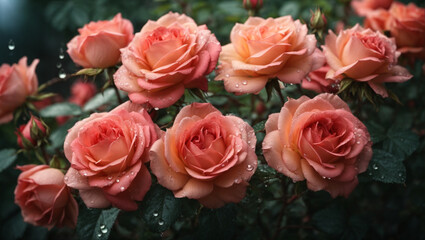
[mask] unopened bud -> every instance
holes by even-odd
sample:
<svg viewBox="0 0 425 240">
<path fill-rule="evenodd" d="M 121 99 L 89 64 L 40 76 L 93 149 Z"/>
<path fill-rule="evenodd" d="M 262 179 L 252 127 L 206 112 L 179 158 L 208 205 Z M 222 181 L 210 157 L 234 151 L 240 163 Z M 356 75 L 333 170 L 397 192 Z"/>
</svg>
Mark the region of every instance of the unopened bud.
<svg viewBox="0 0 425 240">
<path fill-rule="evenodd" d="M 321 30 L 325 29 L 327 25 L 327 21 L 325 16 L 319 8 L 314 11 L 315 12 L 311 11 L 311 13 L 310 24 L 311 28 L 317 30 Z"/>
<path fill-rule="evenodd" d="M 257 11 L 263 6 L 263 0 L 243 0 L 243 7 L 248 10 L 252 10 Z"/>
<path fill-rule="evenodd" d="M 42 121 L 35 117 L 31 115 L 31 119 L 29 120 L 27 124 L 21 125 L 18 130 L 18 132 L 16 132 L 18 145 L 23 148 L 27 148 L 36 146 L 37 145 L 37 141 L 42 139 L 46 137 L 47 133 L 46 134 L 47 130 L 45 125 Z"/>
</svg>

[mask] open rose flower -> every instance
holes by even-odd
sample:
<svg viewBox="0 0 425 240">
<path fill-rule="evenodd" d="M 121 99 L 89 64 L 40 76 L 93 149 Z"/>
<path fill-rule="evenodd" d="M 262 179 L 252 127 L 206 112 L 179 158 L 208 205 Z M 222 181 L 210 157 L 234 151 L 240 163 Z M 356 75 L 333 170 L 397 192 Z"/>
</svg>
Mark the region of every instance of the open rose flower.
<svg viewBox="0 0 425 240">
<path fill-rule="evenodd" d="M 321 53 L 316 47 L 316 39 L 314 35 L 308 34 L 308 30 L 306 24 L 301 24 L 299 20 L 294 21 L 289 15 L 284 17 L 263 19 L 259 17 L 251 17 L 243 24 L 237 23 L 232 29 L 230 38 L 232 43 L 223 46 L 223 50 L 220 56 L 220 63 L 217 76 L 214 80 L 223 80 L 226 91 L 234 93 L 238 95 L 246 93 L 253 93 L 258 94 L 265 86 L 270 79 L 277 78 L 283 82 L 288 83 L 301 83 L 301 81 L 309 72 L 318 68 L 323 65 L 324 60 Z"/>
<path fill-rule="evenodd" d="M 77 64 L 85 68 L 105 68 L 113 66 L 119 62 L 120 58 L 120 48 L 126 47 L 133 37 L 133 27 L 130 21 L 122 18 L 119 12 L 111 21 L 105 21 L 91 22 L 78 30 L 80 35 L 75 36 L 67 45 L 68 50 L 67 51 L 73 61 Z"/>
<path fill-rule="evenodd" d="M 62 227 L 66 226 L 74 228 L 76 226 L 78 213 L 78 206 L 69 189 L 64 182 L 64 175 L 60 170 L 52 168 L 46 165 L 26 165 L 18 167 L 22 172 L 18 178 L 18 183 L 15 190 L 15 203 L 20 206 L 22 215 L 25 221 L 34 225 L 47 227 L 49 230 L 53 227 Z"/>
<path fill-rule="evenodd" d="M 390 8 L 391 4 L 392 4 L 393 0 L 354 0 L 350 2 L 352 7 L 359 16 L 365 16 L 369 13 L 375 10 L 380 9 L 386 9 Z"/>
<path fill-rule="evenodd" d="M 89 117 L 78 122 L 69 131 L 64 144 L 64 152 L 72 167 L 67 172 L 65 181 L 68 186 L 79 190 L 80 195 L 87 207 L 96 208 L 103 208 L 112 205 L 118 208 L 129 211 L 138 209 L 136 201 L 142 201 L 151 184 L 151 177 L 144 163 L 149 160 L 148 151 L 153 143 L 160 135 L 160 130 L 152 121 L 147 111 L 137 104 L 126 102 L 108 113 L 94 113 Z"/>
<path fill-rule="evenodd" d="M 185 88 L 199 88 L 205 92 L 208 88 L 207 80 L 205 76 L 215 68 L 221 47 L 215 36 L 209 31 L 205 25 L 197 26 L 193 19 L 183 14 L 173 13 L 169 13 L 155 21 L 148 21 L 132 41 L 127 48 L 122 49 L 122 60 L 123 64 L 119 69 L 114 76 L 115 83 L 118 88 L 129 93 L 129 97 L 133 102 L 140 103 L 148 103 L 156 108 L 164 108 L 169 106 L 176 102 L 184 93 Z"/>
<path fill-rule="evenodd" d="M 154 143 L 150 151 L 152 172 L 156 175 L 159 184 L 173 191 L 176 198 L 186 197 L 199 200 L 201 204 L 209 208 L 218 208 L 229 202 L 240 202 L 245 195 L 247 185 L 257 166 L 257 157 L 255 153 L 256 138 L 253 129 L 240 118 L 233 116 L 224 116 L 209 103 L 194 103 L 183 108 L 176 117 L 174 124 L 161 139 Z"/>
<path fill-rule="evenodd" d="M 337 96 L 332 94 L 321 94 L 312 99 L 304 96 L 296 100 L 291 98 L 284 105 L 279 113 L 271 114 L 266 123 L 266 134 L 263 144 L 263 153 L 266 160 L 271 167 L 296 181 L 306 180 L 308 188 L 314 191 L 326 190 L 334 197 L 341 195 L 346 197 L 351 193 L 358 183 L 357 175 L 365 171 L 372 156 L 370 136 L 366 128 L 350 111 L 348 105 Z"/>
<path fill-rule="evenodd" d="M 29 67 L 27 64 L 27 56 L 20 59 L 18 64 L 14 64 L 11 66 L 7 64 L 2 64 L 0 67 L 0 124 L 8 122 L 13 119 L 13 111 L 25 102 L 27 96 L 34 94 L 37 90 L 38 86 L 38 80 L 35 71 L 35 69 L 39 61 L 38 59 L 35 59 Z"/>
<path fill-rule="evenodd" d="M 326 78 L 326 74 L 330 69 L 331 68 L 327 65 L 324 66 L 316 70 L 309 73 L 307 77 L 303 80 L 301 86 L 302 88 L 314 91 L 318 93 L 334 93 L 338 92 L 339 88 L 339 82 L 332 80 Z"/>
<path fill-rule="evenodd" d="M 93 83 L 87 82 L 77 81 L 72 85 L 71 90 L 71 96 L 69 100 L 69 102 L 74 103 L 82 107 L 87 102 L 95 95 L 97 91 L 96 87 Z"/>
<path fill-rule="evenodd" d="M 349 78 L 355 81 L 367 83 L 375 92 L 383 97 L 389 96 L 384 85 L 385 82 L 402 82 L 406 81 L 412 77 L 408 70 L 402 67 L 397 65 L 397 59 L 400 53 L 396 51 L 396 46 L 394 40 L 387 37 L 379 32 L 372 31 L 371 29 L 364 29 L 358 25 L 352 28 L 345 30 L 336 35 L 331 30 L 326 38 L 323 50 L 327 62 L 331 69 L 327 74 L 326 78 L 338 81 L 345 78 Z"/>
</svg>

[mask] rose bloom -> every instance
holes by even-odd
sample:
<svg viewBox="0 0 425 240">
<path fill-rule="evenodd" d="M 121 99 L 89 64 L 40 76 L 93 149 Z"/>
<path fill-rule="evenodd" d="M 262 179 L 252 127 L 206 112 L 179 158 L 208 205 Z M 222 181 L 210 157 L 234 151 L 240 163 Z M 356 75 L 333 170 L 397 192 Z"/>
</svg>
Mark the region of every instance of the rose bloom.
<svg viewBox="0 0 425 240">
<path fill-rule="evenodd" d="M 82 107 L 87 102 L 95 95 L 97 91 L 96 87 L 93 83 L 87 82 L 83 82 L 79 81 L 75 83 L 74 83 L 71 88 L 71 96 L 69 100 L 69 102 L 74 103 Z"/>
<path fill-rule="evenodd" d="M 241 119 L 235 116 L 224 116 L 209 103 L 194 103 L 183 108 L 177 116 L 172 127 L 167 130 L 165 135 L 152 146 L 150 153 L 151 161 L 150 165 L 153 173 L 158 179 L 159 184 L 173 191 L 175 197 L 180 198 L 185 197 L 199 200 L 201 204 L 209 208 L 218 208 L 229 202 L 240 202 L 245 195 L 248 182 L 255 171 L 257 166 L 257 157 L 255 153 L 256 138 L 253 129 Z"/>
<path fill-rule="evenodd" d="M 78 29 L 79 35 L 75 36 L 67 45 L 68 50 L 67 51 L 73 61 L 77 64 L 85 68 L 105 68 L 113 66 L 119 62 L 120 58 L 120 48 L 126 47 L 133 37 L 133 27 L 130 21 L 122 18 L 119 12 L 111 21 L 105 21 L 91 22 L 83 26 L 83 28 Z"/>
<path fill-rule="evenodd" d="M 122 60 L 123 64 L 114 75 L 115 84 L 120 89 L 129 93 L 129 97 L 133 102 L 140 103 L 148 103 L 156 108 L 164 108 L 170 106 L 178 100 L 184 93 L 185 88 L 198 88 L 206 92 L 208 88 L 207 80 L 205 76 L 215 68 L 221 47 L 215 36 L 209 31 L 205 25 L 197 26 L 193 19 L 183 14 L 173 13 L 168 13 L 160 18 L 156 21 L 148 21 L 141 30 L 135 37 L 128 47 L 122 49 Z"/>
<path fill-rule="evenodd" d="M 417 7 L 414 3 L 410 3 L 406 5 L 396 2 L 394 2 L 389 10 L 391 17 L 389 20 L 389 29 L 391 33 L 391 36 L 395 38 L 398 48 L 401 53 L 410 53 L 416 55 L 421 58 L 425 60 L 425 8 Z"/>
<path fill-rule="evenodd" d="M 265 86 L 270 78 L 277 78 L 286 83 L 300 83 L 303 78 L 312 70 L 316 69 L 323 65 L 324 60 L 321 53 L 316 47 L 316 38 L 313 34 L 308 35 L 308 30 L 306 24 L 301 24 L 299 20 L 294 21 L 290 16 L 286 16 L 274 19 L 272 18 L 265 19 L 258 17 L 251 17 L 243 24 L 236 24 L 231 31 L 231 43 L 224 46 L 220 58 L 220 63 L 217 76 L 214 80 L 223 80 L 225 88 L 228 92 L 233 92 L 238 95 L 246 93 L 253 93 L 258 94 Z"/>
<path fill-rule="evenodd" d="M 14 64 L 11 66 L 7 64 L 2 64 L 0 67 L 0 124 L 8 122 L 13 119 L 13 114 L 14 110 L 24 103 L 27 96 L 31 95 L 37 92 L 38 84 L 38 80 L 35 71 L 35 69 L 39 61 L 38 59 L 35 59 L 29 67 L 27 64 L 27 56 L 20 59 L 18 64 Z"/>
<path fill-rule="evenodd" d="M 16 132 L 18 145 L 22 148 L 24 148 L 22 137 L 26 139 L 34 146 L 35 146 L 38 139 L 34 139 L 31 135 L 31 129 L 34 121 L 36 125 L 38 130 L 37 130 L 41 135 L 45 135 L 46 133 L 46 129 L 41 121 L 37 118 L 31 115 L 31 117 L 29 121 L 25 124 L 21 125 L 18 130 L 19 133 L 17 133 Z M 41 137 L 39 136 L 33 136 L 36 137 Z"/>
<path fill-rule="evenodd" d="M 390 13 L 387 10 L 381 9 L 373 11 L 367 13 L 365 20 L 364 18 L 364 26 L 365 28 L 369 28 L 373 30 L 383 32 L 388 30 L 389 28 L 389 20 L 391 17 Z"/>
<path fill-rule="evenodd" d="M 78 206 L 69 189 L 64 182 L 64 175 L 60 170 L 52 168 L 46 165 L 24 165 L 17 168 L 22 171 L 18 178 L 18 183 L 15 189 L 15 203 L 20 206 L 24 221 L 39 226 L 43 226 L 50 229 L 54 226 L 58 227 L 62 227 L 66 226 L 74 228 L 76 226 L 78 213 Z"/>
<path fill-rule="evenodd" d="M 400 53 L 396 51 L 396 46 L 394 40 L 387 37 L 379 32 L 375 32 L 370 29 L 364 29 L 358 25 L 352 28 L 345 30 L 336 35 L 331 30 L 325 40 L 325 44 L 323 50 L 327 62 L 331 69 L 327 74 L 326 78 L 338 81 L 345 78 L 349 78 L 355 81 L 367 83 L 375 92 L 383 97 L 389 96 L 384 85 L 385 82 L 402 82 L 406 81 L 412 77 L 408 70 L 402 67 L 397 65 L 397 59 Z"/>
<path fill-rule="evenodd" d="M 309 73 L 307 77 L 303 80 L 301 86 L 302 88 L 314 91 L 318 93 L 334 93 L 338 92 L 339 88 L 339 82 L 332 80 L 326 78 L 326 74 L 330 69 L 331 68 L 327 65 L 324 66 L 314 71 Z"/>
<path fill-rule="evenodd" d="M 352 7 L 359 16 L 365 16 L 370 12 L 377 9 L 386 9 L 390 8 L 391 4 L 392 4 L 393 0 L 354 0 L 350 2 Z"/>
<path fill-rule="evenodd" d="M 64 143 L 64 149 L 65 155 L 72 165 L 66 175 L 65 181 L 68 186 L 79 190 L 80 195 L 87 207 L 96 208 L 104 208 L 112 205 L 123 210 L 132 211 L 137 209 L 137 201 L 141 201 L 151 186 L 151 177 L 144 164 L 149 160 L 148 151 L 152 144 L 160 135 L 160 130 L 152 121 L 147 111 L 137 104 L 127 102 L 107 113 L 94 113 L 89 117 L 78 122 L 70 129 Z"/>
<path fill-rule="evenodd" d="M 266 160 L 271 167 L 289 177 L 294 181 L 307 181 L 307 187 L 313 191 L 326 190 L 334 197 L 341 195 L 346 197 L 351 193 L 358 183 L 357 175 L 365 171 L 372 156 L 370 136 L 366 128 L 351 112 L 347 104 L 336 95 L 330 94 L 321 94 L 312 99 L 304 96 L 296 100 L 290 98 L 284 105 L 279 113 L 271 114 L 266 123 L 266 135 L 263 142 L 263 153 Z"/>
</svg>

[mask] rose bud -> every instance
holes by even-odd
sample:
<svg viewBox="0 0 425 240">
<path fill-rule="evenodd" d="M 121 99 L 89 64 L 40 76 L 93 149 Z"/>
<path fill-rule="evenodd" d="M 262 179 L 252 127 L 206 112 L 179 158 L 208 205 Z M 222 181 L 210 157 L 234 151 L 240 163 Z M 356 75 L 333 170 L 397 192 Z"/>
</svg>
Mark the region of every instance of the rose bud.
<svg viewBox="0 0 425 240">
<path fill-rule="evenodd" d="M 43 226 L 49 229 L 53 227 L 62 227 L 66 226 L 74 228 L 76 225 L 78 213 L 78 206 L 69 189 L 64 182 L 64 175 L 60 170 L 52 168 L 46 165 L 24 165 L 17 168 L 22 171 L 18 178 L 18 183 L 14 191 L 15 197 L 15 203 L 20 207 L 24 221 L 37 226 Z"/>
<path fill-rule="evenodd" d="M 248 10 L 252 10 L 257 11 L 263 6 L 263 0 L 243 0 L 243 7 Z"/>
<path fill-rule="evenodd" d="M 311 28 L 316 30 L 316 31 L 325 29 L 327 25 L 327 21 L 325 16 L 319 8 L 314 11 L 315 12 L 311 11 L 311 13 L 310 24 Z"/>
<path fill-rule="evenodd" d="M 36 146 L 38 141 L 44 139 L 47 135 L 46 131 L 46 127 L 44 123 L 40 120 L 32 115 L 31 114 L 31 119 L 26 123 L 28 124 L 24 124 L 19 127 L 18 132 L 16 132 L 18 145 L 22 148 L 30 148 Z"/>
<path fill-rule="evenodd" d="M 38 81 L 37 77 L 35 73 L 35 69 L 39 61 L 38 59 L 35 59 L 29 67 L 27 64 L 27 56 L 20 59 L 18 64 L 14 64 L 11 66 L 7 64 L 0 65 L 0 124 L 8 122 L 13 119 L 13 113 L 15 109 L 16 109 L 25 102 L 27 96 L 34 94 L 37 90 L 38 86 Z"/>
<path fill-rule="evenodd" d="M 71 90 L 71 96 L 69 100 L 69 102 L 74 103 L 82 107 L 89 100 L 95 95 L 97 91 L 96 87 L 93 83 L 87 82 L 87 83 L 79 81 L 78 81 L 72 85 Z"/>
</svg>

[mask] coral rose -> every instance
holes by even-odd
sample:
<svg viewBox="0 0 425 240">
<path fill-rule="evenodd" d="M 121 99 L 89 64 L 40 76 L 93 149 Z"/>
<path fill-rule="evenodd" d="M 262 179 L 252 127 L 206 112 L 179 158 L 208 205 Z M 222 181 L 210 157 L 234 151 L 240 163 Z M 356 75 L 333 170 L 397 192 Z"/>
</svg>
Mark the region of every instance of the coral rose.
<svg viewBox="0 0 425 240">
<path fill-rule="evenodd" d="M 307 77 L 303 80 L 301 86 L 302 88 L 314 91 L 318 93 L 323 93 L 325 92 L 330 93 L 334 93 L 338 92 L 339 88 L 339 82 L 332 80 L 326 78 L 326 74 L 330 69 L 331 68 L 327 65 L 324 66 L 314 71 L 309 73 Z"/>
<path fill-rule="evenodd" d="M 71 96 L 69 100 L 69 102 L 74 103 L 80 106 L 82 106 L 95 95 L 97 91 L 96 87 L 93 83 L 87 82 L 83 82 L 79 81 L 75 83 L 74 83 L 71 88 Z"/>
<path fill-rule="evenodd" d="M 67 45 L 68 50 L 67 51 L 73 61 L 77 64 L 85 68 L 106 68 L 114 65 L 118 63 L 120 59 L 120 48 L 126 47 L 133 37 L 133 27 L 130 21 L 122 18 L 119 12 L 111 21 L 105 21 L 91 22 L 78 30 L 80 35 L 75 36 Z"/>
<path fill-rule="evenodd" d="M 301 24 L 299 20 L 294 21 L 290 16 L 286 16 L 274 19 L 272 18 L 265 19 L 258 17 L 251 17 L 243 24 L 236 24 L 231 31 L 231 43 L 223 46 L 223 50 L 220 56 L 220 63 L 215 80 L 223 80 L 225 88 L 228 92 L 232 92 L 238 95 L 246 93 L 253 93 L 258 94 L 265 86 L 270 78 L 277 78 L 286 83 L 300 83 L 303 78 L 311 71 L 316 69 L 323 65 L 324 60 L 321 53 L 316 47 L 316 39 L 314 35 L 308 34 L 308 30 L 306 24 Z"/>
<path fill-rule="evenodd" d="M 25 124 L 21 125 L 18 130 L 19 133 L 17 133 L 16 132 L 18 145 L 22 148 L 25 148 L 22 138 L 24 138 L 29 141 L 29 143 L 33 146 L 35 146 L 38 140 L 39 140 L 46 136 L 46 129 L 42 122 L 37 118 L 31 115 L 31 119 Z M 33 128 L 33 124 L 35 124 L 35 128 Z"/>
<path fill-rule="evenodd" d="M 150 153 L 151 161 L 150 165 L 153 173 L 157 177 L 159 184 L 173 191 L 176 198 L 186 197 L 199 200 L 201 204 L 209 208 L 218 208 L 229 202 L 240 202 L 245 195 L 247 185 L 257 166 L 257 157 L 255 153 L 256 138 L 253 129 L 241 119 L 235 116 L 224 116 L 209 103 L 194 103 L 183 108 L 177 116 L 172 127 L 167 130 L 165 135 L 152 146 Z"/>
<path fill-rule="evenodd" d="M 395 38 L 397 43 L 398 49 L 401 53 L 411 53 L 425 60 L 425 8 L 421 8 L 417 7 L 414 3 L 410 3 L 406 5 L 396 2 L 394 2 L 389 10 L 391 16 L 388 29 L 390 30 L 391 36 Z"/>
<path fill-rule="evenodd" d="M 378 9 L 386 9 L 390 8 L 391 4 L 392 4 L 393 0 L 354 0 L 350 2 L 352 7 L 359 16 L 365 16 L 372 11 Z"/>
<path fill-rule="evenodd" d="M 129 97 L 133 102 L 140 103 L 148 103 L 156 108 L 164 108 L 169 106 L 176 102 L 184 93 L 185 88 L 198 88 L 204 91 L 208 89 L 207 80 L 205 76 L 215 68 L 221 47 L 215 36 L 209 31 L 205 25 L 197 26 L 193 19 L 183 14 L 169 13 L 160 18 L 156 21 L 148 21 L 141 30 L 135 37 L 128 47 L 122 50 L 122 60 L 123 64 L 114 75 L 115 84 L 120 89 L 129 93 Z"/>
<path fill-rule="evenodd" d="M 47 227 L 50 230 L 53 226 L 60 227 L 66 226 L 74 228 L 76 226 L 78 213 L 78 206 L 75 200 L 72 196 L 70 190 L 64 183 L 64 175 L 60 170 L 52 168 L 46 165 L 25 165 L 17 167 L 22 171 L 18 178 L 18 183 L 15 190 L 15 203 L 20 206 L 22 215 L 25 221 L 34 225 Z"/>
<path fill-rule="evenodd" d="M 65 155 L 72 165 L 66 175 L 65 181 L 68 186 L 79 190 L 80 195 L 87 207 L 102 208 L 112 205 L 118 208 L 129 211 L 138 209 L 135 201 L 142 201 L 151 184 L 151 177 L 144 163 L 149 160 L 148 151 L 153 143 L 160 135 L 160 130 L 152 121 L 147 111 L 137 104 L 126 102 L 108 113 L 94 113 L 89 117 L 78 122 L 69 131 L 64 143 L 64 149 Z"/>
<path fill-rule="evenodd" d="M 390 13 L 386 10 L 382 9 L 377 9 L 379 10 L 372 11 L 367 14 L 365 19 L 364 22 L 364 26 L 365 28 L 369 28 L 373 30 L 384 32 L 385 31 L 389 28 L 388 23 L 389 25 L 389 20 L 391 17 Z"/>
<path fill-rule="evenodd" d="M 379 32 L 375 32 L 370 29 L 364 29 L 358 25 L 343 31 L 336 36 L 331 30 L 326 38 L 323 50 L 327 62 L 331 69 L 327 74 L 326 78 L 338 81 L 345 78 L 349 78 L 355 81 L 367 83 L 376 93 L 384 97 L 389 96 L 384 85 L 385 82 L 402 82 L 406 81 L 412 77 L 408 70 L 402 67 L 397 65 L 397 59 L 400 53 L 396 51 L 396 47 L 394 39 L 388 38 Z"/>
<path fill-rule="evenodd" d="M 271 114 L 266 123 L 266 134 L 263 144 L 263 153 L 268 164 L 273 168 L 296 181 L 306 180 L 308 188 L 314 191 L 326 190 L 334 197 L 341 195 L 346 197 L 351 193 L 358 183 L 357 175 L 365 171 L 372 156 L 370 136 L 366 128 L 350 111 L 348 105 L 337 96 L 332 94 L 321 94 L 312 99 L 304 96 L 296 100 L 290 98 L 282 108 L 280 113 Z"/>
<path fill-rule="evenodd" d="M 25 102 L 27 96 L 34 94 L 37 90 L 38 86 L 38 80 L 35 71 L 35 69 L 39 61 L 38 59 L 35 59 L 29 67 L 27 64 L 27 56 L 20 59 L 18 64 L 14 64 L 11 66 L 7 64 L 2 64 L 0 67 L 0 124 L 8 122 L 13 119 L 13 111 Z"/>
</svg>

